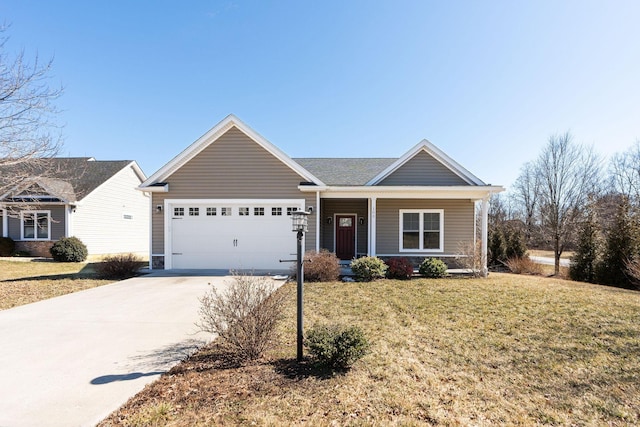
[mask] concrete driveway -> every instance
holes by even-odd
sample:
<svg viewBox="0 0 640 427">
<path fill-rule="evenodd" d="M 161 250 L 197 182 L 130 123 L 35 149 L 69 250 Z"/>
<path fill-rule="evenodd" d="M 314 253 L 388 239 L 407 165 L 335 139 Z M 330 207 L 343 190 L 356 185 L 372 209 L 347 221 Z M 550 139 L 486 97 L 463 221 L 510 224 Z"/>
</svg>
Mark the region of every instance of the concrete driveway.
<svg viewBox="0 0 640 427">
<path fill-rule="evenodd" d="M 211 339 L 209 334 L 199 333 L 194 324 L 198 318 L 199 298 L 211 286 L 223 287 L 230 279 L 219 275 L 189 276 L 169 272 L 140 277 L 0 312 L 0 426 L 93 426 L 164 372 Z"/>
</svg>

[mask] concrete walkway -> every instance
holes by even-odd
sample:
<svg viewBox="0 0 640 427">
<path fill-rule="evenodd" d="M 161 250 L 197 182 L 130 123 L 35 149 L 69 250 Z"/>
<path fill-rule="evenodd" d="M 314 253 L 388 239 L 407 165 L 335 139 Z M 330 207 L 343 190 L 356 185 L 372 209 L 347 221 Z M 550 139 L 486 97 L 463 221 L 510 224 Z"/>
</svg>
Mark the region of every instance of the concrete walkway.
<svg viewBox="0 0 640 427">
<path fill-rule="evenodd" d="M 0 426 L 93 426 L 164 372 L 211 339 L 210 335 L 198 332 L 194 324 L 198 318 L 199 298 L 211 286 L 223 287 L 231 280 L 217 272 L 211 275 L 185 277 L 174 273 L 157 273 L 7 310 L 0 311 Z"/>
</svg>

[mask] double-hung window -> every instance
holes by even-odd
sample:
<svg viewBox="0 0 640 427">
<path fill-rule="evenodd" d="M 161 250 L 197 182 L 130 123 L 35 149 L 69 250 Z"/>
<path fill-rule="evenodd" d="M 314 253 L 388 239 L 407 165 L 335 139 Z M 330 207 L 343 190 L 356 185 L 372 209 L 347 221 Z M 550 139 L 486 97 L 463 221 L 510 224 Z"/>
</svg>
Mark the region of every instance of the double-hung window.
<svg viewBox="0 0 640 427">
<path fill-rule="evenodd" d="M 51 240 L 50 235 L 50 211 L 23 211 L 21 214 L 21 238 L 25 240 Z"/>
<path fill-rule="evenodd" d="M 426 210 L 400 210 L 400 235 L 399 237 L 400 251 L 409 252 L 440 252 L 444 250 L 444 210 L 439 210 L 430 209 Z"/>
</svg>

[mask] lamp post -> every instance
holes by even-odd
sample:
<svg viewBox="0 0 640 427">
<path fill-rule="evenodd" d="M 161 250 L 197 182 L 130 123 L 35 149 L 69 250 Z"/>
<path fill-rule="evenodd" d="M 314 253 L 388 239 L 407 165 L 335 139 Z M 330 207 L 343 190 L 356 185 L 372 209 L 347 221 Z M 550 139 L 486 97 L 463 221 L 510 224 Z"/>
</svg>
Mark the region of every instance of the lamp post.
<svg viewBox="0 0 640 427">
<path fill-rule="evenodd" d="M 303 270 L 302 247 L 302 240 L 304 232 L 308 231 L 307 224 L 307 216 L 311 213 L 304 211 L 294 211 L 292 214 L 293 227 L 292 231 L 297 232 L 297 315 L 297 360 L 298 362 L 302 361 L 303 355 Z"/>
</svg>

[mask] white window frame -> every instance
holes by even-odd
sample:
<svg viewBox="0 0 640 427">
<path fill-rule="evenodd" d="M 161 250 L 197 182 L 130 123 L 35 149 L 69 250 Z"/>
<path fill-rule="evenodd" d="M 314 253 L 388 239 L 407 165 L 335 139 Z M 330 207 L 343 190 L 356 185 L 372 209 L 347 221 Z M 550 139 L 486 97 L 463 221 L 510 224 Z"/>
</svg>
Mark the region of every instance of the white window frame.
<svg viewBox="0 0 640 427">
<path fill-rule="evenodd" d="M 28 241 L 46 241 L 51 240 L 51 210 L 27 210 L 20 212 L 20 228 L 21 240 Z M 47 214 L 47 238 L 39 237 L 36 229 L 37 225 L 37 214 Z M 34 238 L 25 238 L 24 235 L 25 222 L 25 218 L 24 218 L 27 214 L 31 215 L 35 215 L 34 220 Z"/>
<path fill-rule="evenodd" d="M 444 251 L 444 209 L 401 209 L 399 212 L 399 252 L 403 252 L 408 253 L 412 252 L 417 253 L 435 253 Z M 419 214 L 419 248 L 415 249 L 409 248 L 405 249 L 403 246 L 404 220 L 404 213 L 415 213 Z M 437 213 L 440 215 L 439 228 L 439 248 L 424 248 L 424 213 Z"/>
</svg>

